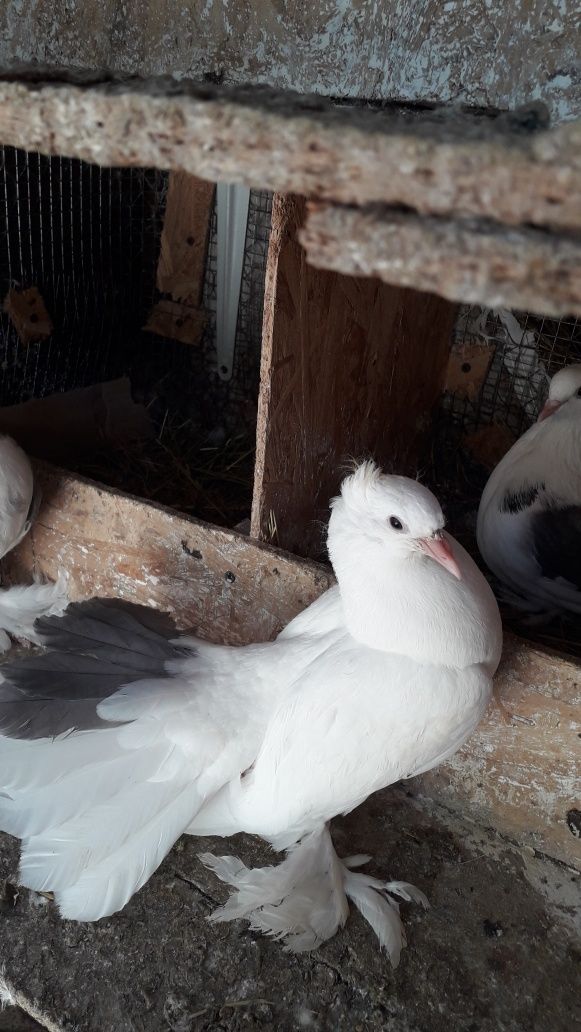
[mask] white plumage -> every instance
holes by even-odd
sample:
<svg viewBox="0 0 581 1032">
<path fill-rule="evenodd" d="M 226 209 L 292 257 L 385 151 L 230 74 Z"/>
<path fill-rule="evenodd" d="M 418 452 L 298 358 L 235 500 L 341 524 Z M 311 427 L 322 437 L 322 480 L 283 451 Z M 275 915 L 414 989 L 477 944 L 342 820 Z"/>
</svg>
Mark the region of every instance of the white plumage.
<svg viewBox="0 0 581 1032">
<path fill-rule="evenodd" d="M 422 894 L 403 882 L 381 882 L 353 869 L 368 858 L 339 859 L 333 848 L 327 822 L 351 810 L 375 790 L 434 766 L 453 753 L 474 729 L 487 706 L 501 648 L 501 622 L 492 592 L 467 553 L 445 532 L 441 508 L 431 493 L 414 481 L 383 475 L 369 462 L 347 479 L 332 507 L 328 548 L 339 583 L 290 623 L 274 642 L 232 648 L 185 637 L 174 640 L 161 615 L 103 599 L 71 606 L 63 618 L 40 621 L 39 630 L 53 652 L 9 666 L 0 693 L 1 828 L 23 837 L 21 879 L 28 887 L 53 890 L 63 916 L 89 921 L 119 910 L 144 883 L 180 835 L 255 833 L 289 854 L 278 866 L 250 871 L 234 857 L 202 858 L 235 892 L 213 920 L 245 917 L 254 927 L 282 939 L 290 949 L 310 949 L 332 936 L 346 920 L 350 898 L 370 923 L 395 964 L 404 941 L 395 897 L 424 901 Z"/>
<path fill-rule="evenodd" d="M 16 442 L 9 437 L 4 436 L 0 438 L 0 559 L 18 545 L 28 532 L 37 513 L 40 501 L 40 493 L 35 487 L 32 468 L 28 457 Z M 10 648 L 10 635 L 35 641 L 34 622 L 40 616 L 62 613 L 67 604 L 64 576 L 60 576 L 56 584 L 37 584 L 0 589 L 0 653 Z"/>
<path fill-rule="evenodd" d="M 573 365 L 558 372 L 551 381 L 548 399 L 537 421 L 513 446 L 494 470 L 484 490 L 478 511 L 477 534 L 479 548 L 489 568 L 510 591 L 508 598 L 520 609 L 550 613 L 566 609 L 581 613 L 581 365 Z"/>
</svg>

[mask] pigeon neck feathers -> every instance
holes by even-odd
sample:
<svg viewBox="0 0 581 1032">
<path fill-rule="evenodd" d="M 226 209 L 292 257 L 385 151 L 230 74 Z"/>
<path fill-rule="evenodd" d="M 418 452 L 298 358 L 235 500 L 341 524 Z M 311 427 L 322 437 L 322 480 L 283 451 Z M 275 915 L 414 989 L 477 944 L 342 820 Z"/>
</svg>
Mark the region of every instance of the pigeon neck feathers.
<svg viewBox="0 0 581 1032">
<path fill-rule="evenodd" d="M 501 646 L 500 618 L 492 592 L 471 558 L 451 536 L 443 535 L 460 569 L 461 579 L 457 579 L 445 568 L 419 550 L 416 542 L 430 535 L 442 535 L 443 516 L 436 500 L 426 488 L 406 478 L 382 476 L 376 468 L 366 464 L 344 483 L 340 498 L 334 500 L 329 528 L 328 549 L 339 586 L 347 631 L 361 644 L 385 652 L 409 656 L 420 663 L 463 668 L 474 664 L 497 665 Z M 390 525 L 393 517 L 404 526 L 399 532 Z"/>
</svg>

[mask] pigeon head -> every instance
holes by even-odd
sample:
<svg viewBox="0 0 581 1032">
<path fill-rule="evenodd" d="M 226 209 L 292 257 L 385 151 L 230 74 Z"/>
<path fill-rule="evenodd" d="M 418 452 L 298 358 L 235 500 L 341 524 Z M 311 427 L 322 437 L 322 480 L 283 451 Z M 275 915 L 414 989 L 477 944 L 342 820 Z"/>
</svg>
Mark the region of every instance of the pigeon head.
<svg viewBox="0 0 581 1032">
<path fill-rule="evenodd" d="M 400 560 L 421 555 L 441 565 L 451 574 L 460 580 L 460 572 L 448 541 L 443 534 L 445 522 L 439 502 L 428 489 L 416 481 L 400 476 L 382 474 L 376 464 L 370 461 L 362 464 L 341 484 L 341 494 L 331 502 L 332 513 L 329 524 L 328 549 L 333 566 L 339 578 L 344 561 L 350 553 L 355 559 L 366 557 L 378 562 L 387 559 Z"/>
<path fill-rule="evenodd" d="M 559 370 L 553 377 L 550 383 L 548 398 L 537 420 L 542 421 L 567 405 L 567 414 L 581 419 L 581 364 L 575 364 Z M 570 407 L 568 402 L 574 402 Z"/>
</svg>

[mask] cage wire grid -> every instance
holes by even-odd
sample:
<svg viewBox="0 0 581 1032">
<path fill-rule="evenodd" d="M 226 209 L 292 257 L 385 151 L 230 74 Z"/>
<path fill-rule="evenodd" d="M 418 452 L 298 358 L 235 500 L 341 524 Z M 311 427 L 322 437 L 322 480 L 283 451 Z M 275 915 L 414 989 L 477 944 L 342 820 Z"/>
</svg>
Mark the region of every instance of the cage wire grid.
<svg viewBox="0 0 581 1032">
<path fill-rule="evenodd" d="M 0 311 L 0 404 L 6 405 L 127 375 L 138 393 L 158 390 L 167 408 L 176 408 L 185 419 L 192 415 L 200 426 L 212 418 L 216 435 L 239 431 L 257 399 L 265 270 L 270 223 L 271 197 L 267 192 L 251 192 L 232 379 L 225 383 L 218 378 L 216 364 L 216 211 L 212 214 L 203 296 L 208 318 L 200 347 L 161 338 L 142 329 L 158 295 L 155 284 L 169 173 L 151 168 L 100 168 L 75 159 L 47 157 L 6 147 L 0 150 L 0 289 L 2 301 L 10 288 L 38 287 L 55 327 L 49 339 L 24 345 L 5 311 Z"/>
<path fill-rule="evenodd" d="M 128 375 L 135 400 L 147 404 L 157 439 L 127 452 L 95 454 L 74 465 L 75 470 L 122 489 L 228 525 L 247 515 L 250 507 L 260 361 L 264 288 L 271 213 L 271 194 L 252 190 L 250 197 L 232 377 L 224 382 L 217 372 L 216 337 L 217 225 L 215 205 L 211 218 L 202 302 L 208 319 L 199 345 L 184 344 L 143 330 L 153 305 L 164 297 L 155 288 L 169 172 L 144 168 L 102 168 L 74 159 L 47 156 L 0 147 L 0 405 L 6 406 Z M 49 338 L 33 343 L 22 342 L 3 304 L 10 288 L 24 289 L 36 286 L 54 324 Z"/>
<path fill-rule="evenodd" d="M 462 427 L 467 434 L 494 423 L 504 426 L 516 439 L 535 421 L 546 397 L 550 378 L 563 366 L 581 361 L 581 325 L 576 318 L 551 319 L 520 312 L 498 311 L 466 306 L 460 310 L 455 330 L 454 343 L 461 351 L 472 344 L 483 345 L 490 349 L 491 361 L 486 377 L 475 397 L 470 397 L 462 392 L 444 394 L 443 407 L 453 422 Z"/>
</svg>

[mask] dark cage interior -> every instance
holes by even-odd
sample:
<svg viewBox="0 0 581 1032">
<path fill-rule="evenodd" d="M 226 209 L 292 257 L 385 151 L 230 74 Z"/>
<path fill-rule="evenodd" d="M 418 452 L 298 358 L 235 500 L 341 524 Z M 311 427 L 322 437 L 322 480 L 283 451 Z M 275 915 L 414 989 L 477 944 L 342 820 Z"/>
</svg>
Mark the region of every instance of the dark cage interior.
<svg viewBox="0 0 581 1032">
<path fill-rule="evenodd" d="M 128 491 L 231 526 L 250 512 L 264 284 L 270 213 L 270 194 L 251 192 L 232 378 L 223 382 L 215 369 L 217 236 L 215 204 L 210 221 L 202 303 L 205 323 L 199 343 L 189 344 L 144 330 L 153 305 L 164 296 L 155 286 L 168 189 L 168 172 L 141 168 L 101 168 L 79 161 L 0 148 L 0 358 L 3 374 L 0 384 L 0 405 L 7 406 L 128 376 L 134 400 L 145 405 L 152 424 L 152 439 L 99 449 L 65 462 L 66 466 Z M 10 312 L 10 291 L 35 308 L 28 315 L 28 333 L 22 333 Z M 35 326 L 47 316 L 48 324 L 35 340 Z"/>
</svg>

